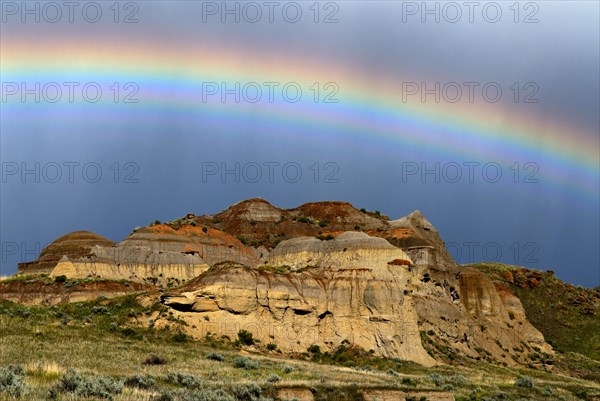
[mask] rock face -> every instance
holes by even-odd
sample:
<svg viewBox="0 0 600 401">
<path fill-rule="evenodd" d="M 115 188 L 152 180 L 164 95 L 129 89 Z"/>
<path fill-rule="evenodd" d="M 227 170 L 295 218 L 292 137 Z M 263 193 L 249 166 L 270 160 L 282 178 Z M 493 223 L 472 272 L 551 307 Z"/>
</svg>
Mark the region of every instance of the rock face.
<svg viewBox="0 0 600 401">
<path fill-rule="evenodd" d="M 219 230 L 188 225 L 183 226 L 176 230 L 167 225 L 162 224 L 140 229 L 118 244 L 120 263 L 142 262 L 148 258 L 149 254 L 139 254 L 138 251 L 144 251 L 154 254 L 169 254 L 173 258 L 173 263 L 179 262 L 182 255 L 191 255 L 201 259 L 193 260 L 210 265 L 224 261 L 233 261 L 249 265 L 255 265 L 258 260 L 256 251 L 243 245 L 239 240 L 232 236 Z"/>
<path fill-rule="evenodd" d="M 185 329 L 192 336 L 203 337 L 210 333 L 235 339 L 240 328 L 247 330 L 264 343 L 273 342 L 283 351 L 304 352 L 312 343 L 332 352 L 341 344 L 350 343 L 379 355 L 409 360 L 428 366 L 460 356 L 498 361 L 513 365 L 526 362 L 526 353 L 515 355 L 511 350 L 534 346 L 545 352 L 553 352 L 542 336 L 527 320 L 521 302 L 509 292 L 496 287 L 487 276 L 475 269 L 458 266 L 450 256 L 437 230 L 418 210 L 393 222 L 378 212 L 359 210 L 344 202 L 321 202 L 305 204 L 294 209 L 280 209 L 261 199 L 252 199 L 235 204 L 217 215 L 196 217 L 193 213 L 171 222 L 138 229 L 117 245 L 92 233 L 75 233 L 62 237 L 43 251 L 38 260 L 20 267 L 20 273 L 44 271 L 56 276 L 122 279 L 177 287 L 161 298 L 176 316 L 189 322 Z"/>
<path fill-rule="evenodd" d="M 325 240 L 312 237 L 298 237 L 280 242 L 264 260 L 266 266 L 254 268 L 233 264 L 217 265 L 184 287 L 164 297 L 164 303 L 174 309 L 181 318 L 189 322 L 189 334 L 202 337 L 209 333 L 235 338 L 240 329 L 249 330 L 262 342 L 275 342 L 281 350 L 303 353 L 313 343 L 325 350 L 333 350 L 345 340 L 382 356 L 396 357 L 427 365 L 437 363 L 426 350 L 421 337 L 425 332 L 432 342 L 446 345 L 456 355 L 497 360 L 510 364 L 518 363 L 507 350 L 525 343 L 551 352 L 542 336 L 526 319 L 519 301 L 514 297 L 501 297 L 491 281 L 479 271 L 457 266 L 445 249 L 437 230 L 417 211 L 382 228 L 366 231 L 377 237 L 358 232 L 334 232 L 333 239 Z M 407 245 L 405 250 L 393 245 L 394 242 Z"/>
<path fill-rule="evenodd" d="M 63 236 L 54 241 L 42 250 L 38 259 L 32 262 L 22 263 L 19 264 L 19 273 L 50 273 L 63 256 L 68 255 L 73 258 L 83 258 L 92 256 L 92 250 L 95 246 L 110 247 L 116 246 L 114 242 L 99 235 L 88 231 L 76 231 Z"/>
<path fill-rule="evenodd" d="M 423 265 L 430 269 L 446 271 L 456 268 L 456 264 L 446 249 L 445 244 L 432 224 L 424 217 L 420 211 L 416 210 L 403 218 L 389 222 L 392 229 L 404 229 L 404 235 L 396 238 L 387 236 L 386 237 L 391 243 L 402 248 L 406 249 L 408 254 L 412 257 L 417 265 Z"/>
<path fill-rule="evenodd" d="M 325 231 L 331 232 L 339 231 L 384 229 L 389 227 L 386 216 L 357 209 L 347 202 L 317 202 L 305 204 L 293 209 L 280 209 L 259 198 L 241 201 L 214 216 L 202 216 L 195 219 L 197 224 L 215 228 L 235 236 L 243 237 L 246 243 L 254 247 L 264 246 L 266 250 L 270 250 L 283 240 L 303 236 L 316 236 Z"/>
<path fill-rule="evenodd" d="M 98 278 L 114 280 L 126 280 L 141 283 L 147 283 L 158 284 L 162 286 L 169 286 L 178 285 L 197 276 L 208 269 L 208 265 L 191 261 L 188 263 L 159 263 L 155 263 L 156 261 L 134 264 L 136 263 L 120 265 L 110 262 L 109 263 L 99 262 L 90 262 L 78 260 L 71 260 L 66 257 L 63 258 L 50 273 L 50 277 L 66 276 L 70 279 Z M 165 259 L 170 258 L 167 254 Z"/>
<path fill-rule="evenodd" d="M 383 239 L 356 232 L 346 232 L 329 241 L 306 236 L 281 242 L 267 259 L 272 266 L 286 265 L 291 270 L 284 274 L 246 267 L 238 264 L 224 264 L 216 266 L 175 293 L 165 297 L 164 302 L 180 312 L 199 329 L 192 333 L 201 337 L 209 332 L 236 337 L 238 331 L 243 328 L 253 332 L 254 336 L 264 342 L 275 341 L 281 349 L 292 352 L 304 352 L 311 344 L 319 344 L 323 349 L 334 350 L 341 342 L 346 341 L 385 356 L 394 356 L 416 361 L 427 366 L 436 363 L 420 345 L 419 333 L 415 326 L 407 327 L 406 322 L 417 322 L 414 307 L 400 289 L 407 286 L 406 268 L 389 262 L 400 260 L 411 262 L 406 254 Z M 208 316 L 210 324 L 203 317 Z"/>
<path fill-rule="evenodd" d="M 407 254 L 384 239 L 372 237 L 364 233 L 358 232 L 346 232 L 339 235 L 332 240 L 321 240 L 314 237 L 300 237 L 281 242 L 267 257 L 267 264 L 276 266 L 283 265 L 290 266 L 295 270 L 310 266 L 314 267 L 331 268 L 343 267 L 344 269 L 385 268 L 388 264 L 405 262 L 406 265 L 412 264 Z"/>
<path fill-rule="evenodd" d="M 351 230 L 357 227 L 362 230 L 367 230 L 387 227 L 387 217 L 377 213 L 372 213 L 358 210 L 349 203 L 345 202 L 315 202 L 304 204 L 295 209 L 291 209 L 291 213 L 310 218 L 316 220 L 326 222 L 328 227 L 330 226 L 337 230 Z"/>
<path fill-rule="evenodd" d="M 241 221 L 252 222 L 278 222 L 285 213 L 282 209 L 275 207 L 265 200 L 258 198 L 238 202 L 224 211 L 216 215 L 216 219 L 224 221 L 226 225 Z"/>
<path fill-rule="evenodd" d="M 44 249 L 38 260 L 20 266 L 20 273 L 49 273 L 51 277 L 64 275 L 70 278 L 79 278 L 98 277 L 116 280 L 121 279 L 165 285 L 170 284 L 174 285 L 192 279 L 208 269 L 210 265 L 224 261 L 233 261 L 250 265 L 257 265 L 260 254 L 255 250 L 244 246 L 239 240 L 219 230 L 188 225 L 175 229 L 167 225 L 159 224 L 137 230 L 118 244 L 92 233 L 86 232 L 72 233 L 58 239 Z"/>
<path fill-rule="evenodd" d="M 417 317 L 413 303 L 398 290 L 407 286 L 407 276 L 396 266 L 387 265 L 370 268 L 309 268 L 300 273 L 278 274 L 237 265 L 225 264 L 214 267 L 176 293 L 165 296 L 164 303 L 181 312 L 180 316 L 197 329 L 191 329 L 191 334 L 201 336 L 211 333 L 235 338 L 240 329 L 248 330 L 262 342 L 275 342 L 283 351 L 304 352 L 311 344 L 319 344 L 322 350 L 332 351 L 345 341 L 384 356 L 397 357 L 429 366 L 435 363 L 422 346 L 416 326 Z"/>
</svg>

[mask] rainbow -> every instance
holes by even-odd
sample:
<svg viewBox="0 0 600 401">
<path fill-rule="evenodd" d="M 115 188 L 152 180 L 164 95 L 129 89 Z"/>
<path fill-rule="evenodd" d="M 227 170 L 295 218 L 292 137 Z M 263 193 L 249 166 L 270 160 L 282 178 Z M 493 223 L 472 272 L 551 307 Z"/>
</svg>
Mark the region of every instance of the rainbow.
<svg viewBox="0 0 600 401">
<path fill-rule="evenodd" d="M 224 121 L 252 119 L 266 122 L 273 134 L 303 135 L 289 140 L 321 139 L 328 135 L 338 141 L 374 148 L 412 150 L 445 160 L 489 160 L 509 164 L 541 161 L 540 178 L 550 180 L 558 186 L 581 193 L 594 202 L 599 200 L 600 164 L 598 135 L 558 121 L 533 117 L 516 108 L 481 102 L 440 103 L 403 100 L 401 82 L 427 80 L 415 73 L 410 76 L 369 76 L 363 72 L 325 60 L 318 63 L 273 54 L 250 52 L 235 48 L 217 47 L 196 47 L 194 51 L 187 48 L 125 40 L 116 47 L 114 43 L 73 39 L 62 42 L 34 42 L 16 39 L 3 44 L 0 64 L 3 82 L 100 82 L 104 84 L 134 82 L 139 85 L 139 104 L 125 104 L 103 99 L 101 106 L 92 108 L 80 101 L 59 107 L 55 104 L 44 106 L 16 101 L 3 101 L 4 119 L 24 119 L 35 109 L 47 107 L 49 117 L 69 120 L 80 118 L 85 110 L 85 119 L 96 118 L 102 122 L 126 118 L 133 119 L 133 123 L 153 126 L 164 112 L 200 117 L 217 127 Z M 335 96 L 339 103 L 315 102 L 307 92 L 299 103 L 290 104 L 284 101 L 230 104 L 218 102 L 202 103 L 201 98 L 202 82 L 295 82 L 305 89 L 316 83 L 334 82 L 340 90 Z"/>
</svg>

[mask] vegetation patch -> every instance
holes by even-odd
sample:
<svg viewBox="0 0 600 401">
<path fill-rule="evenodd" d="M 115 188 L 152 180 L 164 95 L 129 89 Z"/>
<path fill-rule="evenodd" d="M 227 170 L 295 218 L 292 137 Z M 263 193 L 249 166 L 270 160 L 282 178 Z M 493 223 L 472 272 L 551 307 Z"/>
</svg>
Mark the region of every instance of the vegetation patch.
<svg viewBox="0 0 600 401">
<path fill-rule="evenodd" d="M 156 381 L 153 377 L 145 375 L 141 375 L 137 374 L 139 375 L 132 376 L 125 379 L 124 384 L 127 387 L 135 388 L 140 389 L 147 390 L 152 389 L 156 386 Z"/>
<path fill-rule="evenodd" d="M 249 346 L 254 344 L 255 342 L 254 338 L 252 333 L 246 330 L 243 329 L 238 332 L 238 339 L 241 344 Z"/>
<path fill-rule="evenodd" d="M 19 398 L 23 395 L 29 392 L 28 388 L 24 381 L 24 376 L 25 372 L 22 366 L 13 365 L 9 365 L 5 367 L 0 367 L 0 393 L 7 393 L 10 397 Z"/>
<path fill-rule="evenodd" d="M 165 377 L 166 382 L 192 389 L 200 388 L 203 382 L 197 376 L 190 374 L 179 372 L 170 372 Z"/>
<path fill-rule="evenodd" d="M 364 396 L 363 392 L 359 390 L 356 384 L 348 387 L 342 388 L 329 386 L 317 387 L 311 390 L 315 397 L 315 401 L 367 401 Z"/>
<path fill-rule="evenodd" d="M 107 376 L 80 375 L 75 369 L 72 369 L 61 376 L 55 391 L 51 390 L 53 395 L 57 392 L 72 393 L 77 396 L 82 397 L 97 397 L 103 399 L 113 400 L 114 396 L 122 392 L 125 383 L 121 380 L 116 380 Z"/>
<path fill-rule="evenodd" d="M 260 362 L 252 360 L 252 359 L 246 357 L 238 356 L 233 359 L 233 366 L 236 368 L 240 368 L 248 370 L 252 370 L 257 369 L 260 367 Z"/>
</svg>

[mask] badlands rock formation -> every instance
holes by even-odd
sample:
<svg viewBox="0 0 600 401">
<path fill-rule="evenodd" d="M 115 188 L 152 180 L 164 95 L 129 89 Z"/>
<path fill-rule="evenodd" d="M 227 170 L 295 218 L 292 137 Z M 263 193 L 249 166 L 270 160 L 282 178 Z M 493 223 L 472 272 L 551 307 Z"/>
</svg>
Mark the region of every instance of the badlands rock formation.
<svg viewBox="0 0 600 401">
<path fill-rule="evenodd" d="M 255 247 L 263 246 L 267 249 L 273 249 L 281 240 L 302 236 L 316 236 L 323 232 L 362 231 L 388 228 L 387 217 L 379 214 L 357 210 L 350 204 L 346 202 L 322 202 L 308 203 L 293 209 L 281 209 L 274 206 L 262 199 L 256 198 L 240 202 L 213 216 L 202 216 L 197 219 L 197 223 L 202 225 L 216 228 L 235 236 L 242 237 L 248 245 Z"/>
<path fill-rule="evenodd" d="M 156 224 L 135 231 L 118 245 L 95 234 L 87 232 L 77 232 L 59 238 L 44 249 L 37 261 L 20 264 L 19 274 L 49 273 L 51 277 L 64 275 L 70 278 L 80 278 L 97 277 L 116 280 L 129 280 L 137 282 L 150 282 L 166 285 L 171 283 L 176 284 L 196 277 L 208 269 L 210 265 L 227 260 L 253 265 L 258 261 L 257 251 L 243 246 L 239 240 L 218 230 L 187 225 L 176 229 L 164 224 Z"/>
<path fill-rule="evenodd" d="M 542 336 L 527 320 L 520 301 L 509 293 L 497 289 L 489 278 L 477 270 L 458 266 L 452 259 L 435 227 L 418 210 L 396 221 L 378 213 L 359 210 L 344 202 L 322 202 L 305 204 L 294 209 L 280 209 L 261 199 L 251 199 L 236 204 L 220 213 L 210 216 L 188 215 L 172 222 L 140 228 L 117 245 L 91 233 L 63 237 L 45 249 L 37 261 L 20 266 L 20 273 L 47 271 L 53 276 L 116 278 L 174 286 L 186 280 L 186 284 L 171 290 L 161 298 L 175 316 L 188 322 L 185 330 L 192 336 L 203 337 L 208 334 L 236 339 L 239 329 L 248 330 L 264 344 L 274 342 L 282 351 L 303 352 L 313 343 L 325 351 L 334 351 L 340 344 L 350 343 L 382 356 L 396 357 L 426 365 L 462 356 L 511 364 L 525 363 L 526 355 L 512 351 L 532 347 L 553 352 Z M 158 317 L 155 323 L 159 327 L 170 323 Z"/>
<path fill-rule="evenodd" d="M 320 202 L 317 214 L 311 204 L 288 210 L 277 209 L 262 200 L 251 200 L 236 205 L 218 215 L 216 224 L 241 236 L 264 238 L 279 230 L 284 232 L 278 238 L 286 238 L 276 245 L 257 267 L 232 264 L 217 265 L 184 287 L 164 297 L 164 303 L 177 311 L 180 317 L 190 322 L 190 334 L 201 337 L 209 333 L 235 338 L 238 329 L 247 329 L 263 342 L 275 342 L 282 350 L 300 352 L 313 343 L 325 350 L 333 350 L 343 342 L 348 341 L 380 355 L 397 357 L 428 365 L 436 363 L 422 343 L 422 335 L 448 349 L 446 357 L 464 355 L 475 358 L 493 359 L 510 364 L 523 362 L 507 351 L 527 344 L 551 352 L 543 337 L 526 319 L 520 302 L 513 296 L 500 297 L 493 283 L 483 274 L 475 270 L 457 266 L 447 251 L 436 229 L 417 211 L 399 220 L 389 221 L 386 217 L 357 210 L 345 203 Z M 335 216 L 338 209 L 351 223 Z M 364 227 L 365 233 L 349 230 Z M 310 215 L 300 213 L 309 210 Z"/>
<path fill-rule="evenodd" d="M 270 253 L 267 259 L 267 264 L 277 266 L 290 266 L 294 271 L 307 267 L 319 267 L 333 269 L 352 269 L 383 268 L 387 267 L 388 263 L 398 265 L 412 265 L 410 259 L 407 254 L 384 239 L 372 237 L 363 233 L 349 231 L 339 235 L 332 240 L 323 240 L 313 237 L 299 237 L 282 242 Z"/>
<path fill-rule="evenodd" d="M 290 272 L 282 273 L 232 264 L 217 265 L 172 295 L 165 297 L 165 304 L 181 311 L 184 318 L 201 330 L 197 335 L 212 333 L 236 336 L 238 330 L 243 328 L 251 332 L 262 342 L 276 342 L 283 351 L 304 352 L 311 344 L 319 344 L 324 350 L 332 350 L 346 341 L 385 356 L 392 356 L 415 361 L 429 366 L 435 362 L 420 345 L 419 333 L 415 326 L 409 327 L 406 322 L 416 322 L 417 318 L 413 304 L 400 289 L 406 288 L 409 275 L 405 274 L 405 266 L 389 263 L 398 260 L 410 261 L 405 253 L 382 239 L 355 232 L 348 232 L 328 241 L 305 237 L 282 242 L 269 256 L 269 263 L 290 266 Z"/>
<path fill-rule="evenodd" d="M 66 254 L 73 258 L 86 258 L 92 256 L 92 250 L 95 246 L 110 247 L 116 246 L 114 242 L 99 235 L 88 231 L 77 231 L 65 235 L 57 239 L 42 250 L 38 259 L 32 262 L 22 263 L 19 264 L 19 273 L 26 273 L 30 274 L 41 273 L 50 273 L 52 270 Z"/>
</svg>

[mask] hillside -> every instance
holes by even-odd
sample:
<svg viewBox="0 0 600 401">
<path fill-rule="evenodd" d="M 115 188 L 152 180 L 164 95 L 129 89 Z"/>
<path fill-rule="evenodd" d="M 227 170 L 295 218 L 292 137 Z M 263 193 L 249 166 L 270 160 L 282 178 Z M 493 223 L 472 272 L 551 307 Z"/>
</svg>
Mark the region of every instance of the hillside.
<svg viewBox="0 0 600 401">
<path fill-rule="evenodd" d="M 19 275 L 0 281 L 0 399 L 23 384 L 40 400 L 49 389 L 53 399 L 78 399 L 76 381 L 91 389 L 113 383 L 92 395 L 100 399 L 170 401 L 262 401 L 294 399 L 305 401 L 488 400 L 560 400 L 595 399 L 600 393 L 598 319 L 599 291 L 576 288 L 558 280 L 552 275 L 511 266 L 484 264 L 460 266 L 450 257 L 440 233 L 418 210 L 394 221 L 380 213 L 359 209 L 346 202 L 315 202 L 288 209 L 277 208 L 261 198 L 238 203 L 212 216 L 188 215 L 170 222 L 155 222 L 137 229 L 117 244 L 93 233 L 82 231 L 62 236 L 43 250 L 38 260 L 19 265 Z M 169 360 L 164 365 L 141 364 L 150 352 Z M 87 373 L 85 378 L 68 373 L 71 367 Z"/>
<path fill-rule="evenodd" d="M 555 350 L 561 352 L 576 352 L 600 362 L 600 287 L 588 289 L 571 285 L 563 282 L 557 278 L 552 271 L 542 271 L 530 270 L 515 266 L 495 264 L 477 264 L 470 266 L 483 272 L 490 277 L 501 291 L 509 291 L 517 296 L 525 309 L 528 320 L 543 334 L 547 342 L 552 345 Z"/>
</svg>

